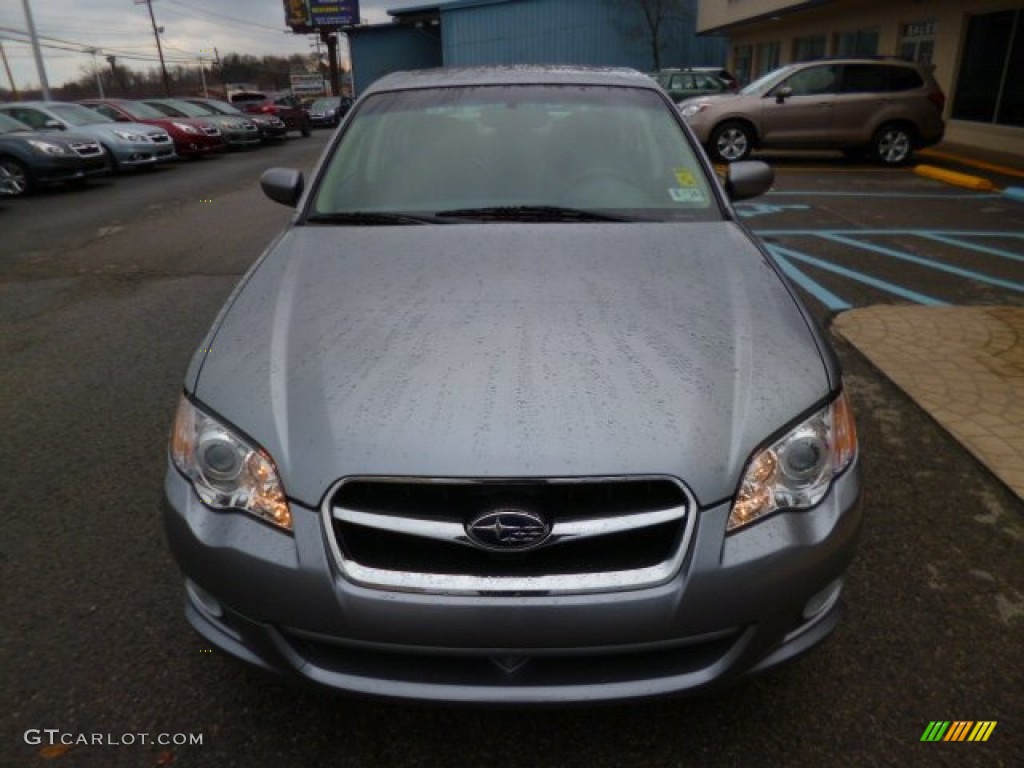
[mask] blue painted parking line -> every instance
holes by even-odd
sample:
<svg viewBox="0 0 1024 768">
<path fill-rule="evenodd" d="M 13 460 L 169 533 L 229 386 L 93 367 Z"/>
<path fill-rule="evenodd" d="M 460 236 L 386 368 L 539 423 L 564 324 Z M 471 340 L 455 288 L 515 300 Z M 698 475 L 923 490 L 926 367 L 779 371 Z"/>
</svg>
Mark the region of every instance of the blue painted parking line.
<svg viewBox="0 0 1024 768">
<path fill-rule="evenodd" d="M 976 200 L 1002 198 L 1003 194 L 976 193 L 970 194 L 946 193 L 886 193 L 827 191 L 809 190 L 807 191 L 773 191 L 766 193 L 765 197 L 792 196 L 799 196 L 815 198 L 820 197 L 886 198 L 915 199 L 938 199 L 961 200 L 965 199 Z"/>
<path fill-rule="evenodd" d="M 1003 238 L 1024 240 L 1024 233 L 1001 231 L 967 230 L 938 230 L 911 228 L 907 229 L 894 228 L 890 229 L 822 229 L 759 229 L 754 231 L 760 236 L 807 236 L 844 235 L 848 236 L 869 235 L 900 236 L 900 235 L 923 236 L 930 234 L 936 234 L 953 237 Z"/>
<path fill-rule="evenodd" d="M 954 237 L 942 234 L 924 231 L 920 233 L 921 237 L 956 247 L 1017 261 L 1024 261 L 1024 255 L 1022 255 L 980 244 L 971 242 L 961 237 Z"/>
<path fill-rule="evenodd" d="M 785 258 L 792 259 L 847 278 L 922 305 L 931 306 L 948 306 L 948 303 L 857 271 L 775 244 L 766 243 L 765 245 L 776 258 L 780 255 Z M 839 301 L 844 301 L 838 297 L 833 297 Z"/>
<path fill-rule="evenodd" d="M 809 293 L 831 311 L 841 311 L 852 308 L 852 305 L 839 297 L 795 267 L 789 259 L 780 252 L 781 248 L 766 243 L 768 249 L 780 266 L 785 275 L 800 287 Z"/>
<path fill-rule="evenodd" d="M 975 281 L 1024 293 L 1024 283 L 997 278 L 981 273 L 929 259 L 842 235 L 832 234 L 819 235 L 827 240 L 886 256 Z"/>
</svg>

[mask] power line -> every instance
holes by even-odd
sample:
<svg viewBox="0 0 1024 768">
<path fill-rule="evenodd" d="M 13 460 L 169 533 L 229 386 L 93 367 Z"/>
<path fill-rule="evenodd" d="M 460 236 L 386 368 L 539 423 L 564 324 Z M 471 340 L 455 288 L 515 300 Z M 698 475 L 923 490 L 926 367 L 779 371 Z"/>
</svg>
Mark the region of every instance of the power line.
<svg viewBox="0 0 1024 768">
<path fill-rule="evenodd" d="M 231 21 L 235 23 L 267 30 L 280 34 L 287 31 L 280 27 L 274 27 L 223 14 L 218 13 L 204 9 L 191 6 L 178 0 L 165 0 L 171 5 L 178 6 L 194 12 L 209 16 Z"/>
</svg>

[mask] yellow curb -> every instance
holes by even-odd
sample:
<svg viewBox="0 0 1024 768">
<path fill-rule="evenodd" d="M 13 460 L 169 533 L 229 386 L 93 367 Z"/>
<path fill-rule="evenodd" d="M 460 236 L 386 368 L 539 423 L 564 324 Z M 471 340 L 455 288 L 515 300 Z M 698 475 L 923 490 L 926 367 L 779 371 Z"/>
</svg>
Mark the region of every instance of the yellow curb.
<svg viewBox="0 0 1024 768">
<path fill-rule="evenodd" d="M 1024 170 L 1020 170 L 1011 167 L 965 157 L 959 155 L 928 149 L 918 151 L 918 155 L 923 157 L 956 162 L 963 165 L 993 172 L 1003 175 L 1024 178 Z"/>
<path fill-rule="evenodd" d="M 914 168 L 914 172 L 920 175 L 950 184 L 978 191 L 992 192 L 996 189 L 995 185 L 988 179 L 952 171 L 929 165 L 919 165 Z"/>
</svg>

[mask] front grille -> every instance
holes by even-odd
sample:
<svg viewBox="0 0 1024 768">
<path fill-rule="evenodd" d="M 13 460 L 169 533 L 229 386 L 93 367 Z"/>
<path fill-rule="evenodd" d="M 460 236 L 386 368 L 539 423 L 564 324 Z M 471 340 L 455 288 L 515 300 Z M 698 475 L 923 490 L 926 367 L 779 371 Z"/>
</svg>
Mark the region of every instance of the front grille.
<svg viewBox="0 0 1024 768">
<path fill-rule="evenodd" d="M 637 589 L 666 581 L 678 571 L 694 520 L 692 499 L 677 480 L 664 477 L 465 480 L 410 478 L 351 478 L 340 483 L 325 505 L 325 523 L 338 566 L 347 578 L 367 586 L 411 591 L 455 593 L 568 593 Z M 534 548 L 516 549 L 477 544 L 465 529 L 468 522 L 488 512 L 507 509 L 524 510 L 543 518 L 551 527 L 550 535 Z"/>
<path fill-rule="evenodd" d="M 90 157 L 97 156 L 102 154 L 102 148 L 98 143 L 84 142 L 76 142 L 71 144 L 71 148 L 80 156 L 85 157 Z"/>
<path fill-rule="evenodd" d="M 207 125 L 202 127 L 203 133 L 209 136 L 220 136 L 221 132 L 219 128 L 212 126 Z"/>
<path fill-rule="evenodd" d="M 168 143 L 172 140 L 168 134 L 149 134 L 149 138 L 152 142 L 157 143 Z"/>
<path fill-rule="evenodd" d="M 331 673 L 389 680 L 407 680 L 421 684 L 507 686 L 554 686 L 593 685 L 596 677 L 604 684 L 626 683 L 637 680 L 651 680 L 701 672 L 719 663 L 744 637 L 743 629 L 737 628 L 706 635 L 680 639 L 674 643 L 650 647 L 639 646 L 609 647 L 599 649 L 525 649 L 518 651 L 503 649 L 497 653 L 483 649 L 468 650 L 460 654 L 444 649 L 356 645 L 284 628 L 281 634 L 296 654 L 314 667 Z M 512 655 L 521 665 L 512 673 L 506 672 L 495 661 Z"/>
</svg>

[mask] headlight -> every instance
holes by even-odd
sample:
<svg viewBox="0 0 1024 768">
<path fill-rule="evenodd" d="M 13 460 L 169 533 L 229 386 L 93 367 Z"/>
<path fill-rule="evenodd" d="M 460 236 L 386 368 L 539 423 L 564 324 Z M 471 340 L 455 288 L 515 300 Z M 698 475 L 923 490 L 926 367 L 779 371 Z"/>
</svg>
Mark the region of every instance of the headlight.
<svg viewBox="0 0 1024 768">
<path fill-rule="evenodd" d="M 727 531 L 733 531 L 780 509 L 804 509 L 812 507 L 822 500 L 834 479 L 851 464 L 857 453 L 857 442 L 855 425 L 846 395 L 842 393 L 826 407 L 795 427 L 769 447 L 756 453 L 749 462 L 727 523 Z"/>
<path fill-rule="evenodd" d="M 173 122 L 172 125 L 178 129 L 186 133 L 191 134 L 196 134 L 200 133 L 199 129 L 196 126 L 189 124 L 177 122 Z"/>
<path fill-rule="evenodd" d="M 292 530 L 292 516 L 275 465 L 266 452 L 250 444 L 232 430 L 197 408 L 182 396 L 175 418 L 171 438 L 170 452 L 173 463 L 191 483 L 201 501 L 211 508 L 242 510 L 286 530 Z"/>
<path fill-rule="evenodd" d="M 38 151 L 48 155 L 62 155 L 73 154 L 70 150 L 63 146 L 40 140 L 29 139 L 28 144 Z"/>
<path fill-rule="evenodd" d="M 114 133 L 117 137 L 125 141 L 136 142 L 143 142 L 148 141 L 148 137 L 143 134 L 129 131 L 115 130 Z"/>
<path fill-rule="evenodd" d="M 684 118 L 690 118 L 695 116 L 706 109 L 709 105 L 705 103 L 692 103 L 686 105 L 681 108 L 681 113 Z"/>
</svg>

